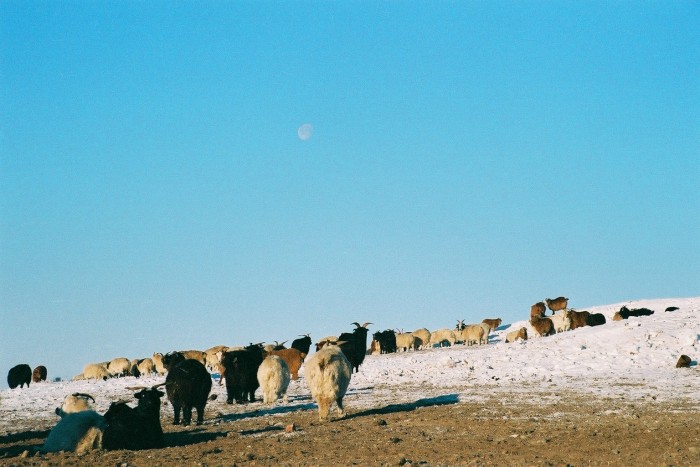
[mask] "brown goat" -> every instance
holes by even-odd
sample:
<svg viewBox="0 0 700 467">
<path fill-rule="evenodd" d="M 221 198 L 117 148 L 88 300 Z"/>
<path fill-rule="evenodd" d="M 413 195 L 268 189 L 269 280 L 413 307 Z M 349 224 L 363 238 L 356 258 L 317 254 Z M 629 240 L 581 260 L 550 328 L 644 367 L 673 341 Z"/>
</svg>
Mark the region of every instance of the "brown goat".
<svg viewBox="0 0 700 467">
<path fill-rule="evenodd" d="M 545 299 L 546 304 L 549 309 L 554 312 L 561 310 L 566 309 L 568 304 L 568 298 L 562 296 L 554 299 L 548 299 L 550 298 Z"/>
<path fill-rule="evenodd" d="M 505 341 L 506 343 L 513 342 L 514 342 L 518 339 L 527 340 L 527 330 L 525 327 L 521 327 L 520 329 L 507 333 Z"/>
<path fill-rule="evenodd" d="M 571 330 L 581 327 L 587 326 L 587 321 L 590 314 L 588 311 L 580 311 L 570 310 L 571 322 Z"/>
<path fill-rule="evenodd" d="M 530 316 L 531 318 L 536 317 L 542 317 L 544 316 L 546 311 L 546 307 L 544 302 L 537 302 L 531 306 L 531 311 Z"/>
<path fill-rule="evenodd" d="M 550 318 L 542 317 L 535 317 L 530 318 L 530 323 L 538 334 L 542 337 L 548 336 L 554 334 L 554 326 L 552 321 Z"/>
<path fill-rule="evenodd" d="M 289 369 L 291 380 L 298 380 L 298 373 L 305 358 L 306 354 L 302 352 L 297 349 L 290 348 L 288 349 L 274 350 L 266 354 L 269 355 L 276 355 L 280 357 L 287 365 Z"/>
<path fill-rule="evenodd" d="M 503 319 L 499 318 L 495 318 L 497 319 L 485 319 L 481 322 L 484 324 L 487 324 L 489 327 L 491 331 L 493 331 L 497 329 L 501 324 Z"/>
</svg>

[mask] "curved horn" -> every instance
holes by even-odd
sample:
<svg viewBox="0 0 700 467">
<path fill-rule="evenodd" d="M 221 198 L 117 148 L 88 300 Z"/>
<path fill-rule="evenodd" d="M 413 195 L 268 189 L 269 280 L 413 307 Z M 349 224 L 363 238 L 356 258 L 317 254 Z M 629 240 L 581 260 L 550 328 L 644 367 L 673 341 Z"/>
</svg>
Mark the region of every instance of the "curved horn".
<svg viewBox="0 0 700 467">
<path fill-rule="evenodd" d="M 147 387 L 143 386 L 136 386 L 134 387 L 126 387 L 126 389 L 132 390 L 136 391 L 137 390 L 147 389 Z"/>
<path fill-rule="evenodd" d="M 366 322 L 360 327 L 363 327 L 365 328 L 368 327 L 366 326 L 374 323 L 370 322 Z"/>
<path fill-rule="evenodd" d="M 76 397 L 80 397 L 87 398 L 91 399 L 94 404 L 95 402 L 95 401 L 94 397 L 89 394 L 83 393 L 73 393 L 72 396 Z"/>
<path fill-rule="evenodd" d="M 162 382 L 164 383 L 157 384 L 151 387 L 151 389 L 156 389 L 160 387 L 165 386 L 169 383 L 165 382 Z"/>
<path fill-rule="evenodd" d="M 359 323 L 357 322 L 352 322 L 354 323 L 350 323 L 356 326 L 357 328 L 361 327 Z"/>
</svg>

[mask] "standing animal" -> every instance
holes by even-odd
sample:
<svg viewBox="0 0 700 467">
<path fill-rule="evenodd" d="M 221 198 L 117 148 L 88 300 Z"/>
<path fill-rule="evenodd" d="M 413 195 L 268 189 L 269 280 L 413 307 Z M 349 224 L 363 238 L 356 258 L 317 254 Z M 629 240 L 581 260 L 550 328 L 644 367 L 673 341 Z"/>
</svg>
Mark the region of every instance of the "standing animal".
<svg viewBox="0 0 700 467">
<path fill-rule="evenodd" d="M 222 378 L 225 378 L 227 393 L 227 403 L 232 404 L 235 398 L 236 403 L 241 404 L 255 401 L 254 394 L 259 385 L 257 378 L 257 371 L 264 358 L 262 346 L 251 344 L 242 350 L 228 351 L 222 355 Z"/>
<path fill-rule="evenodd" d="M 350 362 L 355 372 L 359 371 L 359 366 L 363 363 L 367 349 L 367 338 L 368 330 L 367 326 L 373 323 L 367 322 L 362 325 L 354 321 L 355 328 L 352 333 L 343 333 L 338 337 L 339 346 L 342 351 Z"/>
<path fill-rule="evenodd" d="M 312 341 L 309 334 L 305 334 L 300 336 L 300 338 L 294 339 L 291 344 L 290 348 L 298 350 L 305 355 L 308 355 Z"/>
<path fill-rule="evenodd" d="M 163 363 L 163 359 L 164 355 L 161 353 L 157 352 L 153 354 L 152 359 L 153 362 L 155 367 L 155 372 L 162 376 L 166 374 L 167 373 L 167 369 L 165 367 Z"/>
<path fill-rule="evenodd" d="M 182 410 L 182 422 L 185 426 L 191 423 L 193 407 L 197 412 L 197 425 L 202 425 L 205 407 L 212 385 L 212 379 L 204 364 L 197 360 L 185 359 L 169 368 L 165 384 L 168 399 L 173 406 L 174 416 L 173 425 L 180 425 L 180 414 Z"/>
<path fill-rule="evenodd" d="M 569 331 L 571 328 L 571 314 L 570 310 L 564 309 L 559 313 L 556 313 L 547 317 L 552 320 L 555 332 L 559 333 L 560 332 Z"/>
<path fill-rule="evenodd" d="M 26 364 L 19 364 L 9 369 L 7 377 L 7 382 L 10 389 L 14 389 L 17 387 L 23 388 L 25 384 L 29 387 L 32 377 L 32 370 L 30 366 Z"/>
<path fill-rule="evenodd" d="M 156 388 L 164 384 L 160 384 L 149 388 L 132 388 L 141 390 L 133 395 L 139 400 L 136 408 L 129 407 L 126 402 L 112 402 L 104 417 L 107 425 L 104 431 L 103 442 L 103 448 L 110 450 L 126 449 L 130 450 L 153 449 L 161 448 L 165 446 L 162 427 L 160 421 L 160 413 L 161 399 L 164 393 Z"/>
<path fill-rule="evenodd" d="M 130 360 L 123 357 L 119 357 L 111 360 L 107 365 L 107 369 L 110 375 L 114 377 L 126 376 L 130 374 L 132 365 Z"/>
<path fill-rule="evenodd" d="M 545 315 L 546 311 L 546 306 L 544 302 L 538 302 L 530 306 L 532 307 L 531 308 L 530 315 L 531 318 L 536 317 L 542 317 Z"/>
<path fill-rule="evenodd" d="M 488 338 L 486 333 L 488 328 L 483 326 L 479 324 L 480 325 L 467 325 L 460 330 L 456 334 L 456 339 L 462 342 L 466 345 L 470 346 L 476 344 L 480 345 L 486 342 Z"/>
<path fill-rule="evenodd" d="M 33 382 L 37 383 L 42 381 L 46 381 L 47 377 L 47 369 L 44 365 L 40 365 L 36 367 L 35 367 L 33 371 L 32 372 L 32 382 Z"/>
<path fill-rule="evenodd" d="M 570 310 L 571 324 L 571 330 L 586 326 L 588 317 L 591 314 L 587 311 L 577 311 L 572 309 Z"/>
<path fill-rule="evenodd" d="M 527 329 L 524 327 L 522 327 L 517 330 L 515 330 L 506 334 L 506 338 L 505 341 L 506 343 L 510 343 L 514 342 L 518 339 L 525 340 L 527 340 Z"/>
<path fill-rule="evenodd" d="M 154 361 L 150 358 L 146 358 L 142 359 L 134 359 L 129 363 L 131 364 L 130 373 L 132 376 L 139 377 L 142 375 L 148 375 L 156 371 Z"/>
<path fill-rule="evenodd" d="M 67 413 L 63 415 L 61 419 L 51 430 L 43 445 L 39 450 L 43 452 L 52 452 L 69 451 L 81 454 L 93 449 L 102 449 L 103 445 L 103 433 L 106 428 L 106 419 L 93 410 L 86 410 L 73 413 Z"/>
<path fill-rule="evenodd" d="M 589 326 L 595 326 L 602 325 L 606 323 L 606 319 L 604 315 L 600 313 L 592 313 L 594 314 L 589 314 L 589 315 L 586 320 L 586 324 Z"/>
<path fill-rule="evenodd" d="M 490 329 L 490 331 L 494 331 L 500 326 L 502 322 L 502 318 L 498 318 L 494 319 L 485 319 L 481 322 L 488 325 Z"/>
<path fill-rule="evenodd" d="M 394 350 L 396 351 L 401 350 L 399 351 L 405 352 L 416 349 L 416 337 L 411 333 L 399 333 L 395 335 L 395 346 Z"/>
<path fill-rule="evenodd" d="M 551 319 L 548 317 L 531 317 L 530 323 L 538 334 L 542 337 L 548 336 L 554 333 L 554 326 Z"/>
<path fill-rule="evenodd" d="M 424 349 L 430 345 L 431 335 L 430 331 L 426 328 L 421 328 L 411 332 L 416 338 L 416 348 Z"/>
<path fill-rule="evenodd" d="M 454 345 L 457 339 L 453 330 L 445 328 L 431 332 L 429 345 L 432 347 L 435 346 L 442 347 L 446 343 L 448 347 Z"/>
<path fill-rule="evenodd" d="M 336 402 L 339 416 L 344 418 L 345 412 L 343 405 L 343 398 L 349 385 L 352 373 L 352 367 L 350 362 L 338 346 L 330 344 L 325 346 L 310 357 L 306 364 L 305 375 L 305 380 L 310 390 L 312 398 L 318 403 L 320 421 L 325 421 L 329 419 L 331 405 Z"/>
<path fill-rule="evenodd" d="M 283 359 L 276 355 L 269 355 L 263 361 L 259 367 L 257 373 L 257 379 L 263 394 L 263 402 L 266 404 L 272 404 L 282 397 L 284 403 L 288 403 L 286 392 L 290 382 L 290 373 L 286 363 Z"/>
<path fill-rule="evenodd" d="M 299 371 L 304 361 L 306 354 L 294 348 L 286 349 L 274 350 L 266 355 L 274 355 L 280 357 L 286 364 L 292 380 L 297 380 Z"/>
<path fill-rule="evenodd" d="M 377 332 L 373 334 L 373 340 L 378 343 L 379 351 L 380 354 L 395 353 L 399 347 L 397 334 L 392 330 L 388 329 L 386 330 Z"/>
<path fill-rule="evenodd" d="M 567 308 L 568 302 L 568 298 L 561 296 L 554 299 L 547 298 L 544 300 L 548 308 L 553 312 L 559 311 Z"/>
</svg>

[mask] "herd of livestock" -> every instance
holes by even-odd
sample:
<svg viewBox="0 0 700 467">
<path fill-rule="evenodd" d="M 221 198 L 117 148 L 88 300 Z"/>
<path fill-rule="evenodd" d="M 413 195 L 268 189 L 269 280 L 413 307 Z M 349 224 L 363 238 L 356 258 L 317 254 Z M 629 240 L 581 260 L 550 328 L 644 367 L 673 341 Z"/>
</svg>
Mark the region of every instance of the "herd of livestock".
<svg viewBox="0 0 700 467">
<path fill-rule="evenodd" d="M 367 344 L 370 323 L 353 323 L 356 329 L 336 336 L 325 337 L 316 343 L 316 351 L 307 360 L 312 342 L 309 335 L 300 336 L 287 348 L 282 344 L 267 345 L 256 344 L 235 348 L 216 346 L 204 351 L 175 351 L 164 354 L 155 353 L 152 358 L 136 359 L 117 358 L 105 363 L 86 365 L 83 372 L 73 379 L 106 379 L 110 377 L 154 373 L 166 375 L 165 382 L 149 388 L 134 388 L 138 406 L 132 408 L 125 402 L 113 402 L 104 415 L 98 414 L 91 406 L 92 395 L 76 393 L 66 396 L 62 407 L 55 409 L 61 420 L 51 431 L 42 449 L 47 452 L 60 451 L 84 452 L 91 449 L 148 449 L 164 447 L 160 415 L 161 398 L 166 395 L 174 411 L 173 424 L 190 425 L 193 409 L 197 411 L 196 424 L 202 424 L 206 402 L 216 396 L 210 395 L 213 382 L 212 373 L 220 372 L 219 384 L 226 383 L 227 404 L 254 402 L 256 389 L 261 388 L 264 403 L 270 404 L 281 398 L 286 402 L 286 392 L 291 380 L 297 380 L 300 367 L 304 365 L 304 380 L 318 408 L 321 422 L 329 419 L 331 405 L 336 404 L 339 416 L 344 416 L 343 398 L 349 385 L 352 373 L 357 371 L 367 355 L 455 345 L 487 344 L 490 333 L 501 325 L 502 319 L 494 318 L 470 326 L 459 320 L 454 329 L 441 329 L 431 332 L 424 328 L 408 333 L 387 330 L 374 333 L 369 348 Z M 536 333 L 542 337 L 584 326 L 596 326 L 606 323 L 602 314 L 569 309 L 566 296 L 532 304 L 529 322 Z M 27 364 L 14 366 L 8 373 L 8 384 L 11 389 L 47 379 L 47 369 L 41 365 L 33 370 Z M 630 309 L 622 307 L 612 319 L 619 320 L 634 316 L 646 316 L 655 312 L 646 308 Z M 506 334 L 505 343 L 520 339 L 527 340 L 527 328 L 522 327 Z M 548 308 L 552 315 L 545 315 Z"/>
</svg>

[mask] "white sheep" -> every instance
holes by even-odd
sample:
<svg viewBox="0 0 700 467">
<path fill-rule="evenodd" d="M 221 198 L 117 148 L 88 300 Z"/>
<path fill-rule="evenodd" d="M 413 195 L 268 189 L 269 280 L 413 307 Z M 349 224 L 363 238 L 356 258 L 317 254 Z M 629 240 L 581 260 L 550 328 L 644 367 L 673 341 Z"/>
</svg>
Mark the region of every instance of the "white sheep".
<svg viewBox="0 0 700 467">
<path fill-rule="evenodd" d="M 129 359 L 122 357 L 111 359 L 111 361 L 107 364 L 107 369 L 111 376 L 125 376 L 130 374 L 131 368 L 131 362 Z"/>
<path fill-rule="evenodd" d="M 267 404 L 271 404 L 277 401 L 281 397 L 284 403 L 288 402 L 286 392 L 290 382 L 290 371 L 285 361 L 280 357 L 276 355 L 270 355 L 265 358 L 259 367 L 257 373 L 257 378 L 263 394 L 263 402 Z"/>
<path fill-rule="evenodd" d="M 395 335 L 396 341 L 396 347 L 397 351 L 401 350 L 402 351 L 415 350 L 416 346 L 416 337 L 411 333 L 398 333 Z"/>
<path fill-rule="evenodd" d="M 344 418 L 345 412 L 342 401 L 350 382 L 352 370 L 350 363 L 338 346 L 334 345 L 326 345 L 310 357 L 305 364 L 305 381 L 310 390 L 313 399 L 317 402 L 319 409 L 319 419 L 323 421 L 328 420 L 331 406 L 336 401 L 339 416 Z"/>
<path fill-rule="evenodd" d="M 465 345 L 482 344 L 484 341 L 485 335 L 487 336 L 486 332 L 483 326 L 479 325 L 467 325 L 460 331 L 458 331 L 457 336 L 458 340 L 462 341 Z"/>
<path fill-rule="evenodd" d="M 151 358 L 148 357 L 143 359 L 135 359 L 131 361 L 131 374 L 135 376 L 138 375 L 148 375 L 152 373 L 156 372 L 155 364 Z"/>
<path fill-rule="evenodd" d="M 557 333 L 571 330 L 571 312 L 567 309 L 563 309 L 560 313 L 556 313 L 550 316 L 548 316 L 552 321 L 554 328 Z"/>
<path fill-rule="evenodd" d="M 85 366 L 83 370 L 83 378 L 87 380 L 92 379 L 101 380 L 106 379 L 111 377 L 110 373 L 105 365 L 101 363 L 92 363 Z"/>
<path fill-rule="evenodd" d="M 441 348 L 443 344 L 446 340 L 450 346 L 455 344 L 456 340 L 455 334 L 453 330 L 444 328 L 446 329 L 440 329 L 432 332 L 430 336 L 430 347 L 437 345 Z"/>
<path fill-rule="evenodd" d="M 102 437 L 106 424 L 104 417 L 92 410 L 87 410 L 78 412 L 65 414 L 58 423 L 53 427 L 40 451 L 47 452 L 73 451 L 78 454 L 82 454 L 92 449 L 102 449 Z"/>
<path fill-rule="evenodd" d="M 61 407 L 56 408 L 55 413 L 61 417 L 67 414 L 80 412 L 90 410 L 92 410 L 92 406 L 89 401 L 91 399 L 93 404 L 95 401 L 94 397 L 88 394 L 80 393 L 73 393 L 73 394 L 66 396 Z"/>
<path fill-rule="evenodd" d="M 431 338 L 431 334 L 429 330 L 425 328 L 420 329 L 416 330 L 411 333 L 416 337 L 416 344 L 417 348 L 424 349 L 429 346 Z"/>
</svg>

